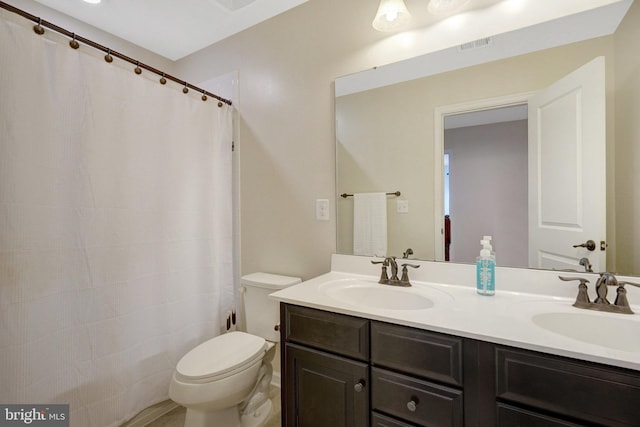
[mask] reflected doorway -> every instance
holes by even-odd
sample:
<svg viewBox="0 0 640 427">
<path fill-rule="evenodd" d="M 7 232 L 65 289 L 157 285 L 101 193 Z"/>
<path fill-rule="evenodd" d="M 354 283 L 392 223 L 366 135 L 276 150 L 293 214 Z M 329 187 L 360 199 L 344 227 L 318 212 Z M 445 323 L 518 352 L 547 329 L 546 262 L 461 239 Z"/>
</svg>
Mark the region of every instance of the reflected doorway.
<svg viewBox="0 0 640 427">
<path fill-rule="evenodd" d="M 606 184 L 605 167 L 606 141 L 605 68 L 604 57 L 598 57 L 534 94 L 522 94 L 436 108 L 434 124 L 434 153 L 436 159 L 442 159 L 444 151 L 445 117 L 464 116 L 460 113 L 493 110 L 496 106 L 501 107 L 526 104 L 529 111 L 528 148 L 528 236 L 516 244 L 528 243 L 528 267 L 562 270 L 580 270 L 585 265 L 579 260 L 589 258 L 594 271 L 606 271 Z M 444 260 L 444 222 L 442 188 L 442 161 L 435 161 L 435 193 L 434 206 L 436 213 L 436 235 L 442 234 L 434 249 L 437 260 Z M 492 181 L 482 176 L 493 167 L 486 163 L 467 180 L 478 180 L 484 185 L 474 191 L 473 196 L 482 195 L 488 197 L 494 194 L 490 189 L 502 180 L 510 179 L 506 174 Z M 499 258 L 501 253 L 511 253 L 506 249 L 498 249 L 498 241 L 494 238 L 494 248 L 498 254 L 497 265 L 521 266 Z M 450 189 L 451 226 L 455 227 L 455 191 Z M 474 215 L 480 207 L 492 203 L 480 197 L 472 207 Z M 490 233 L 476 231 L 477 235 L 463 236 L 472 241 Z M 589 240 L 600 241 L 600 247 L 585 245 Z M 481 152 L 479 157 L 485 162 L 490 157 Z M 455 169 L 451 155 L 449 161 L 450 171 Z M 450 188 L 456 175 L 450 174 Z M 477 214 L 467 221 L 476 222 Z"/>
<path fill-rule="evenodd" d="M 473 263 L 479 251 L 481 237 L 490 234 L 493 238 L 494 250 L 498 253 L 504 265 L 526 267 L 528 262 L 528 223 L 527 219 L 528 155 L 528 135 L 527 103 L 464 113 L 445 115 L 444 120 L 444 222 L 445 260 L 461 263 Z"/>
</svg>

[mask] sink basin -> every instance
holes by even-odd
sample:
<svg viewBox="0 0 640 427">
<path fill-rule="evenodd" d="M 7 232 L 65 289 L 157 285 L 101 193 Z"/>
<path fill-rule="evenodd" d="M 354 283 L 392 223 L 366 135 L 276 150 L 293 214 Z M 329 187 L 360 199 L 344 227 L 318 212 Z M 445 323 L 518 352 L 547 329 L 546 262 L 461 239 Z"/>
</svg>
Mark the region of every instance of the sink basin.
<svg viewBox="0 0 640 427">
<path fill-rule="evenodd" d="M 531 319 L 535 325 L 548 331 L 583 342 L 627 352 L 640 352 L 640 318 L 636 315 L 608 314 L 597 312 L 546 312 L 533 315 Z"/>
<path fill-rule="evenodd" d="M 379 284 L 373 280 L 345 279 L 340 279 L 323 284 L 320 288 L 322 293 L 337 301 L 360 307 L 393 310 L 420 310 L 432 308 L 435 304 L 434 300 L 438 300 L 449 295 L 445 293 L 434 289 L 426 290 L 415 286 L 409 287 L 397 287 Z"/>
</svg>

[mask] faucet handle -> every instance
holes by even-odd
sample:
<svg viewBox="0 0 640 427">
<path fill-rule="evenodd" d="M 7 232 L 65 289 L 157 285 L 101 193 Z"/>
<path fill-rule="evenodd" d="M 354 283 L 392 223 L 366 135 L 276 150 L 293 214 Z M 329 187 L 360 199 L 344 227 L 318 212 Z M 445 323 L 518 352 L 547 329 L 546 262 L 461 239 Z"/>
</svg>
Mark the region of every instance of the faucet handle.
<svg viewBox="0 0 640 427">
<path fill-rule="evenodd" d="M 568 277 L 558 276 L 560 280 L 565 281 L 580 281 L 578 294 L 575 302 L 572 306 L 579 307 L 585 307 L 591 303 L 588 294 L 588 289 L 586 284 L 589 283 L 589 280 L 584 278 L 578 277 Z"/>
<path fill-rule="evenodd" d="M 614 305 L 621 308 L 621 312 L 628 314 L 634 314 L 630 307 L 626 294 L 628 294 L 624 286 L 629 285 L 640 287 L 640 284 L 629 282 L 624 281 L 620 281 L 618 284 L 617 293 Z"/>
<path fill-rule="evenodd" d="M 407 267 L 415 268 L 419 268 L 420 266 L 421 265 L 403 263 L 405 264 L 402 264 L 402 276 L 400 280 L 403 286 L 411 286 L 408 275 L 408 269 Z"/>
<path fill-rule="evenodd" d="M 387 259 L 385 259 L 381 261 L 377 261 L 371 260 L 372 265 L 373 264 L 382 264 L 381 275 L 378 283 L 382 284 L 386 284 L 390 281 L 389 280 L 387 272 L 387 268 L 389 264 Z"/>
<path fill-rule="evenodd" d="M 580 286 L 584 284 L 586 287 L 586 283 L 590 283 L 588 279 L 580 277 L 572 277 L 558 276 L 559 279 L 563 281 L 580 281 Z"/>
<path fill-rule="evenodd" d="M 421 267 L 419 266 L 421 265 L 413 264 L 404 263 L 400 265 L 404 268 L 402 269 L 405 270 L 407 269 L 407 267 L 417 268 Z"/>
</svg>

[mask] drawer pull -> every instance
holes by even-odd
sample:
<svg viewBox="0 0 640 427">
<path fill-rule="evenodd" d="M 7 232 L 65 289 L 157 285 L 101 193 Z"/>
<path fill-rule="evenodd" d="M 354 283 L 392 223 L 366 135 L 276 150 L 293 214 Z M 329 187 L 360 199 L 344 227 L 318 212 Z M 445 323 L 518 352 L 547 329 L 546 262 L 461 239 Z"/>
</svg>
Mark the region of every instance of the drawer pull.
<svg viewBox="0 0 640 427">
<path fill-rule="evenodd" d="M 354 388 L 355 392 L 362 392 L 366 384 L 364 379 L 361 379 L 359 382 L 354 385 Z"/>
<path fill-rule="evenodd" d="M 412 397 L 412 400 L 407 403 L 407 409 L 411 412 L 415 412 L 417 408 L 418 400 L 416 397 Z"/>
</svg>

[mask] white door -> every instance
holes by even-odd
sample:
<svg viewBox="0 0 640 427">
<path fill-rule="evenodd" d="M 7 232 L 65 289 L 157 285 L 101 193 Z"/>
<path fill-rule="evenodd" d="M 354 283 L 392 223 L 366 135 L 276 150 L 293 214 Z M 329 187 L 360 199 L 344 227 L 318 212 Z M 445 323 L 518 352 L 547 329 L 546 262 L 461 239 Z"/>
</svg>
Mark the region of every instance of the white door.
<svg viewBox="0 0 640 427">
<path fill-rule="evenodd" d="M 598 57 L 550 86 L 530 99 L 529 108 L 529 267 L 585 271 L 579 260 L 584 257 L 588 258 L 594 271 L 605 271 L 605 252 L 600 243 L 606 241 L 605 158 L 605 66 L 604 57 Z M 595 242 L 595 249 L 591 251 L 584 247 L 572 247 L 590 240 Z"/>
</svg>

